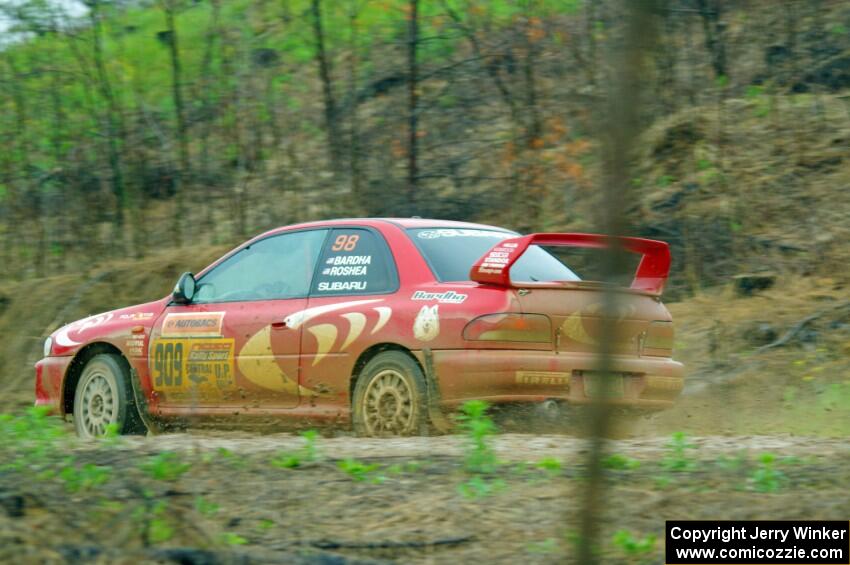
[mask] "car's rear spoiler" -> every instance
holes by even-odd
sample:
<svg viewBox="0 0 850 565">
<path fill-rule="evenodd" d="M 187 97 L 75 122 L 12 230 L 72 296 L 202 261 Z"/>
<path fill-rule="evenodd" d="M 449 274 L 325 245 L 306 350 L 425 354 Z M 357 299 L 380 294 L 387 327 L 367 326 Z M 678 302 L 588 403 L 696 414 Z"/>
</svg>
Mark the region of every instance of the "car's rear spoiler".
<svg viewBox="0 0 850 565">
<path fill-rule="evenodd" d="M 669 273 L 671 258 L 668 244 L 660 241 L 640 238 L 626 237 L 615 238 L 603 235 L 578 233 L 539 233 L 503 240 L 487 252 L 472 268 L 470 274 L 471 280 L 481 283 L 505 286 L 515 286 L 510 279 L 510 268 L 525 252 L 530 245 L 594 248 L 606 248 L 615 242 L 625 251 L 643 255 L 629 288 L 657 295 L 661 295 Z"/>
</svg>

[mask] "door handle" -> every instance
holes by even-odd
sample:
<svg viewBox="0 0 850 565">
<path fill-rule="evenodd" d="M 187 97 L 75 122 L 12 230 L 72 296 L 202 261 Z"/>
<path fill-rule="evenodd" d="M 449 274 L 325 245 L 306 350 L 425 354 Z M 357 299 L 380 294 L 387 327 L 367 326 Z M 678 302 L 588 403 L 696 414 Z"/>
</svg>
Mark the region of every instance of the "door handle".
<svg viewBox="0 0 850 565">
<path fill-rule="evenodd" d="M 288 326 L 285 320 L 284 321 L 280 321 L 272 322 L 270 326 L 274 329 L 286 329 Z"/>
</svg>

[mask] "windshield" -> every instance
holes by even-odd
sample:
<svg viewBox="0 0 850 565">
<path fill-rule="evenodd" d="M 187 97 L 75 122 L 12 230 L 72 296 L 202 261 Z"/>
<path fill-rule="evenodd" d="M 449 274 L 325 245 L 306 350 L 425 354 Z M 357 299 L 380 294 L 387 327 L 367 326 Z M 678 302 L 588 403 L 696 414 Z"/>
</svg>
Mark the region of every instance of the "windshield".
<svg viewBox="0 0 850 565">
<path fill-rule="evenodd" d="M 443 282 L 468 281 L 471 268 L 485 253 L 500 241 L 518 236 L 513 232 L 477 229 L 435 228 L 425 229 L 409 229 L 408 233 L 418 247 L 439 280 Z M 532 245 L 511 268 L 511 279 L 518 282 L 557 281 L 576 281 L 580 279 L 575 273 L 557 258 L 541 247 Z"/>
</svg>

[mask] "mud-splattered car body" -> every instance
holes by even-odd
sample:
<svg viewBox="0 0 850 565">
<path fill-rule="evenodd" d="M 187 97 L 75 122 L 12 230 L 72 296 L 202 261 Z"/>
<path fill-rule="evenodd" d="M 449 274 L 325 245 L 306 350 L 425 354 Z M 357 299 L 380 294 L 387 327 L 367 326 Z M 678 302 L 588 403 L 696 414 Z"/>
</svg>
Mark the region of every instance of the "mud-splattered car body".
<svg viewBox="0 0 850 565">
<path fill-rule="evenodd" d="M 544 282 L 512 278 L 520 257 L 546 253 L 540 245 L 605 246 L 605 238 L 581 234 L 518 235 L 499 228 L 466 223 L 417 219 L 358 219 L 308 223 L 273 230 L 243 244 L 198 274 L 196 300 L 178 305 L 171 297 L 86 318 L 56 330 L 45 345 L 45 357 L 36 364 L 36 404 L 50 406 L 61 416 L 73 412 L 75 386 L 88 359 L 107 352 L 125 359 L 142 418 L 217 417 L 223 421 L 252 416 L 348 422 L 354 388 L 362 368 L 378 353 L 396 349 L 412 357 L 426 378 L 428 414 L 435 420 L 440 412 L 472 398 L 496 403 L 537 402 L 553 399 L 574 404 L 587 403 L 595 393 L 602 296 L 597 285 L 576 279 Z M 613 359 L 614 383 L 607 394 L 615 405 L 657 410 L 669 406 L 682 390 L 683 366 L 671 359 L 673 335 L 671 316 L 659 299 L 669 267 L 669 253 L 664 243 L 632 239 L 623 246 L 644 256 L 631 288 L 621 290 L 620 315 Z M 261 282 L 270 257 L 279 257 L 287 282 Z M 251 292 L 238 289 L 239 284 L 255 285 Z M 280 246 L 264 256 L 263 248 Z M 459 266 L 450 265 L 457 251 Z"/>
</svg>

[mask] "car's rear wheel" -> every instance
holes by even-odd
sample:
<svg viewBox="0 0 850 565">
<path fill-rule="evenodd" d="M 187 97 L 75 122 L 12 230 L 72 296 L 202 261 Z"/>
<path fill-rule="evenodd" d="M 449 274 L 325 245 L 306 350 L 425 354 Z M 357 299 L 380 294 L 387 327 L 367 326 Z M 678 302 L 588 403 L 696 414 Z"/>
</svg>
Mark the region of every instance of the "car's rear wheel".
<svg viewBox="0 0 850 565">
<path fill-rule="evenodd" d="M 74 423 L 77 434 L 84 438 L 104 436 L 113 424 L 119 434 L 143 433 L 145 429 L 136 409 L 127 369 L 119 356 L 108 354 L 98 354 L 90 359 L 84 367 L 76 388 L 74 402 Z"/>
<path fill-rule="evenodd" d="M 419 366 L 411 357 L 401 351 L 387 351 L 379 354 L 369 361 L 361 372 L 355 386 L 353 400 L 353 424 L 355 432 L 360 436 L 381 437 L 423 435 L 427 433 L 428 420 L 427 415 L 425 379 Z"/>
</svg>

